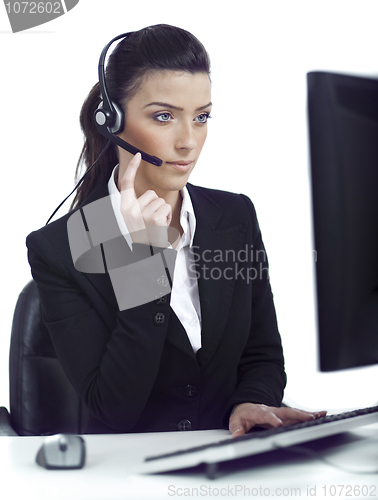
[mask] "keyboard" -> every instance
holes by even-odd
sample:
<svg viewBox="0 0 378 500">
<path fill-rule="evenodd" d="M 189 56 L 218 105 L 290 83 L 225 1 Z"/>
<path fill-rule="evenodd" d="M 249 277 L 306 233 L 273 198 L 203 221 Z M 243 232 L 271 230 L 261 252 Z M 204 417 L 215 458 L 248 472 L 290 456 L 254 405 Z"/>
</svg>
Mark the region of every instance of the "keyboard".
<svg viewBox="0 0 378 500">
<path fill-rule="evenodd" d="M 279 448 L 283 448 L 341 433 L 349 430 L 355 427 L 362 426 L 378 422 L 378 406 L 377 406 L 326 416 L 318 419 L 271 429 L 253 430 L 243 436 L 226 438 L 209 444 L 177 450 L 173 452 L 153 456 L 145 457 L 146 472 L 162 472 L 194 467 L 201 464 L 214 464 L 265 452 Z"/>
</svg>

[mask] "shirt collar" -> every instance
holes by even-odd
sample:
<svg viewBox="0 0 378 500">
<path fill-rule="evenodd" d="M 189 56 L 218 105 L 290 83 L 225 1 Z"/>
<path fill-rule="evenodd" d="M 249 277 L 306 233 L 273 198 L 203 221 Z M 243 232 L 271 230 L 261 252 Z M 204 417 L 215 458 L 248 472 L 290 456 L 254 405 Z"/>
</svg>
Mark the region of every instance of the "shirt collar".
<svg viewBox="0 0 378 500">
<path fill-rule="evenodd" d="M 180 222 L 184 232 L 183 246 L 190 245 L 188 246 L 192 247 L 196 226 L 196 219 L 192 203 L 189 192 L 185 185 L 180 192 L 182 197 L 182 204 L 180 218 Z"/>
<path fill-rule="evenodd" d="M 180 247 L 188 246 L 192 247 L 196 226 L 196 219 L 190 195 L 186 185 L 180 191 L 182 198 L 182 203 L 180 217 L 180 223 L 184 232 L 181 241 Z M 120 230 L 131 248 L 132 248 L 132 241 L 128 230 L 120 209 L 120 204 L 121 196 L 114 179 L 114 175 L 119 166 L 117 165 L 113 170 L 108 183 L 108 189 L 114 213 Z"/>
</svg>

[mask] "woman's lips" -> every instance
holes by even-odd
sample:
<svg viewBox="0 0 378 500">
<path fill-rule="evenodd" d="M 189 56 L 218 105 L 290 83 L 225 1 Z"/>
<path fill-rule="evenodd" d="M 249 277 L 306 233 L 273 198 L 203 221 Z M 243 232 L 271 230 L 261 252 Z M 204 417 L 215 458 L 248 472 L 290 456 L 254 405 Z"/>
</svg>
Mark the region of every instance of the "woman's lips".
<svg viewBox="0 0 378 500">
<path fill-rule="evenodd" d="M 181 161 L 177 162 L 166 162 L 167 164 L 171 166 L 175 169 L 182 172 L 187 172 L 190 168 L 193 162 L 193 161 Z"/>
</svg>

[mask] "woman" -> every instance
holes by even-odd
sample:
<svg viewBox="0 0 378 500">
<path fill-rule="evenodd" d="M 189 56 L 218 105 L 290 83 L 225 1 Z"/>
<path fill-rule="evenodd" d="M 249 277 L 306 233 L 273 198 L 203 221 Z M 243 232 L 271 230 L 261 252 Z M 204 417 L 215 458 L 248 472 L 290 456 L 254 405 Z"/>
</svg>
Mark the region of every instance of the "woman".
<svg viewBox="0 0 378 500">
<path fill-rule="evenodd" d="M 255 425 L 276 426 L 316 418 L 324 414 L 280 407 L 285 381 L 283 358 L 263 245 L 253 205 L 246 196 L 192 186 L 187 183 L 205 141 L 211 106 L 211 93 L 209 59 L 201 43 L 190 33 L 172 26 L 158 25 L 135 32 L 119 43 L 110 57 L 106 72 L 106 84 L 111 97 L 125 112 L 125 124 L 118 137 L 163 160 L 159 168 L 114 145 L 97 163 L 78 190 L 74 203 L 80 209 L 28 236 L 27 243 L 33 276 L 38 286 L 44 319 L 53 341 L 59 359 L 71 383 L 92 413 L 87 432 L 135 432 L 227 428 L 237 437 Z M 111 199 L 111 215 L 100 223 L 101 213 L 94 218 L 98 226 L 118 228 L 116 257 L 125 257 L 140 271 L 132 273 L 132 265 L 110 267 L 107 273 L 94 274 L 75 262 L 67 233 L 69 217 L 88 215 L 90 208 Z M 96 130 L 93 116 L 101 101 L 99 86 L 95 85 L 82 108 L 81 123 L 86 139 L 81 158 L 89 167 L 98 157 L 107 142 Z M 111 240 L 107 247 L 101 247 L 105 265 L 113 258 Z M 149 295 L 150 290 L 161 290 L 153 299 L 140 299 L 139 293 Z"/>
</svg>

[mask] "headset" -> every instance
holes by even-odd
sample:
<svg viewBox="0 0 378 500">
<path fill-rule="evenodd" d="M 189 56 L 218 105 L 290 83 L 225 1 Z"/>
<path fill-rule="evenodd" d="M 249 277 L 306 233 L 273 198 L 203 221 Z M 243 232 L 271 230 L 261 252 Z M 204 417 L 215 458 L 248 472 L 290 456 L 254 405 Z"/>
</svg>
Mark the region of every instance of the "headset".
<svg viewBox="0 0 378 500">
<path fill-rule="evenodd" d="M 99 83 L 102 100 L 94 114 L 95 121 L 97 129 L 103 136 L 132 154 L 141 153 L 142 159 L 159 167 L 162 165 L 162 160 L 154 156 L 152 156 L 144 152 L 119 138 L 116 134 L 122 132 L 124 125 L 124 114 L 119 105 L 113 101 L 110 100 L 106 85 L 104 66 L 106 56 L 109 49 L 112 44 L 119 39 L 126 38 L 134 32 L 129 32 L 120 35 L 112 39 L 104 48 L 101 54 L 98 67 Z"/>
<path fill-rule="evenodd" d="M 109 140 L 105 147 L 96 160 L 81 178 L 72 191 L 60 204 L 54 211 L 46 223 L 47 225 L 59 209 L 65 202 L 76 190 L 90 171 L 105 153 L 109 147 L 111 142 L 114 143 L 134 155 L 139 152 L 144 160 L 156 166 L 160 167 L 163 163 L 160 158 L 150 155 L 119 138 L 116 134 L 122 132 L 125 123 L 123 111 L 117 103 L 110 100 L 106 85 L 104 65 L 107 53 L 111 45 L 116 41 L 127 37 L 134 32 L 129 32 L 117 36 L 110 41 L 104 48 L 100 56 L 98 68 L 99 84 L 102 100 L 94 113 L 94 119 L 98 132 Z"/>
</svg>

